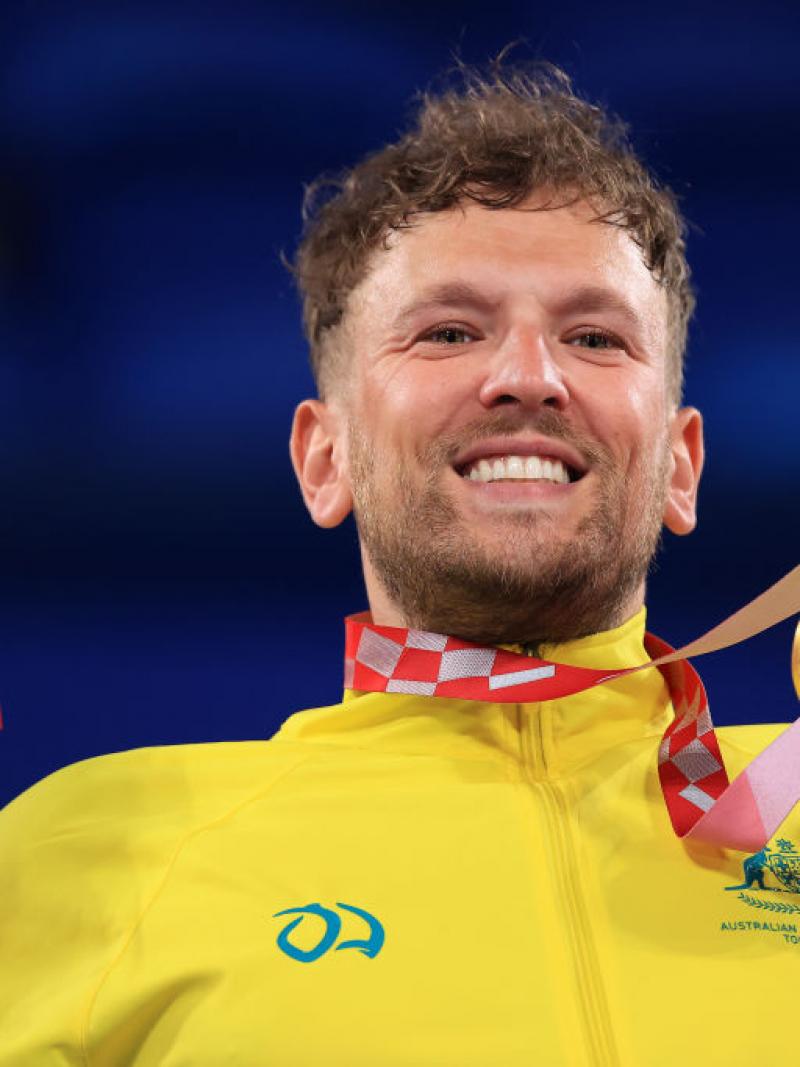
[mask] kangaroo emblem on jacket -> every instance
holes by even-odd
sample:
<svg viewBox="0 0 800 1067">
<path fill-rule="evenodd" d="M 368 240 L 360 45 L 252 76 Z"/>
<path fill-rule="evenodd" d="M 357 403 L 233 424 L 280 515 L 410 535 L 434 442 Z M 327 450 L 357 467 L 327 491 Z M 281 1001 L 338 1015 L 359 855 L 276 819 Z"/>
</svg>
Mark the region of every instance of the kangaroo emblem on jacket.
<svg viewBox="0 0 800 1067">
<path fill-rule="evenodd" d="M 800 856 L 792 842 L 786 839 L 780 839 L 776 842 L 777 852 L 766 846 L 757 853 L 746 858 L 743 862 L 744 883 L 738 885 L 726 886 L 726 890 L 744 890 L 756 887 L 762 890 L 769 889 L 765 884 L 765 875 L 768 871 L 772 873 L 785 889 L 774 887 L 772 891 L 800 893 Z"/>
</svg>

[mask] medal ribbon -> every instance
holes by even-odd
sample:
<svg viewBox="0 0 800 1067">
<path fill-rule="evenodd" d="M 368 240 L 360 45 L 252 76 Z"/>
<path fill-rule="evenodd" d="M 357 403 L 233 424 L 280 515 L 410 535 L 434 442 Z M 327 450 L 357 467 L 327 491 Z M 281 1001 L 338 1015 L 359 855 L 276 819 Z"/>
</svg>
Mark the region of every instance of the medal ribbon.
<svg viewBox="0 0 800 1067">
<path fill-rule="evenodd" d="M 648 632 L 644 642 L 650 661 L 636 666 L 607 670 L 570 666 L 430 632 L 373 624 L 368 613 L 346 617 L 345 687 L 349 689 L 499 703 L 541 702 L 566 697 L 641 670 L 658 667 L 668 685 L 675 714 L 662 739 L 658 752 L 659 778 L 672 825 L 678 837 L 755 853 L 765 846 L 800 798 L 800 718 L 793 723 L 752 761 L 730 784 L 715 734 L 703 683 L 687 658 L 735 645 L 800 611 L 800 565 L 750 603 L 699 638 L 677 650 Z M 793 666 L 800 663 L 796 638 Z"/>
</svg>

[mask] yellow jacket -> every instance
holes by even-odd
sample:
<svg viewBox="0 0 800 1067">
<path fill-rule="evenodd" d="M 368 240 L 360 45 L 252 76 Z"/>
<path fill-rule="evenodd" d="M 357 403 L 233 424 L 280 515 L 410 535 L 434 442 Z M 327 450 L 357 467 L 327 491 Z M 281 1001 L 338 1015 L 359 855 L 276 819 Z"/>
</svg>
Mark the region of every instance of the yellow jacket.
<svg viewBox="0 0 800 1067">
<path fill-rule="evenodd" d="M 800 817 L 790 816 L 770 850 L 755 857 L 680 842 L 671 827 L 657 778 L 657 746 L 672 715 L 664 680 L 652 669 L 558 701 L 518 706 L 346 691 L 342 704 L 294 713 L 270 741 L 158 747 L 100 757 L 65 768 L 28 790 L 0 815 L 0 1067 L 263 1067 L 485 1067 L 738 1065 L 789 1061 L 797 1055 L 794 1019 L 800 973 Z M 643 660 L 644 610 L 619 629 L 544 650 L 547 659 L 593 667 L 625 666 Z M 722 752 L 731 778 L 780 731 L 780 725 L 718 729 Z"/>
</svg>

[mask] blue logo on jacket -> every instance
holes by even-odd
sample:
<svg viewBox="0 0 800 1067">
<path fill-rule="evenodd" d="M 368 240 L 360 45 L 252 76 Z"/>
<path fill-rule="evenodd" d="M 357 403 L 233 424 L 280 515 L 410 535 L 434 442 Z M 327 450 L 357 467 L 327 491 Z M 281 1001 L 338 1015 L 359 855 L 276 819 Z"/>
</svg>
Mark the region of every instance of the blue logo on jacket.
<svg viewBox="0 0 800 1067">
<path fill-rule="evenodd" d="M 316 902 L 302 907 L 288 908 L 275 913 L 273 917 L 299 912 L 299 917 L 287 924 L 278 936 L 277 944 L 285 954 L 300 962 L 313 962 L 327 952 L 335 943 L 341 931 L 341 919 L 336 912 Z M 384 942 L 384 930 L 382 924 L 370 913 L 353 905 L 337 902 L 336 906 L 357 915 L 365 921 L 369 928 L 369 936 L 366 940 L 353 939 L 342 942 L 335 946 L 336 951 L 348 948 L 355 948 L 370 958 L 375 957 L 380 951 Z M 326 930 L 316 947 L 309 950 L 299 949 L 288 940 L 289 933 L 301 923 L 305 914 L 317 915 L 326 922 Z"/>
</svg>

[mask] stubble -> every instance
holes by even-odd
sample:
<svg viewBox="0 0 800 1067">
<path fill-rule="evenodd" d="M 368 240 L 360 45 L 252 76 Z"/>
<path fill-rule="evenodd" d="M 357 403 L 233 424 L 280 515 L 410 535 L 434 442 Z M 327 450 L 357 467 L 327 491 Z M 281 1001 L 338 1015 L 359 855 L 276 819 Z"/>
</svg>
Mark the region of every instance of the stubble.
<svg viewBox="0 0 800 1067">
<path fill-rule="evenodd" d="M 623 472 L 608 451 L 574 430 L 560 413 L 545 408 L 535 418 L 499 412 L 432 444 L 415 458 L 425 474 L 422 486 L 407 467 L 384 456 L 379 463 L 373 447 L 354 422 L 349 425 L 349 451 L 355 518 L 363 547 L 381 584 L 410 627 L 453 635 L 482 644 L 521 643 L 534 652 L 542 643 L 559 643 L 609 629 L 625 621 L 626 607 L 642 582 L 659 547 L 667 485 L 668 456 L 666 430 L 652 471 Z M 443 489 L 444 471 L 463 448 L 494 434 L 518 434 L 525 430 L 568 442 L 587 459 L 594 483 L 592 504 L 568 540 L 560 533 L 556 517 L 543 507 L 508 509 L 498 516 L 498 535 L 491 546 L 482 544 L 462 518 L 454 500 Z"/>
</svg>

